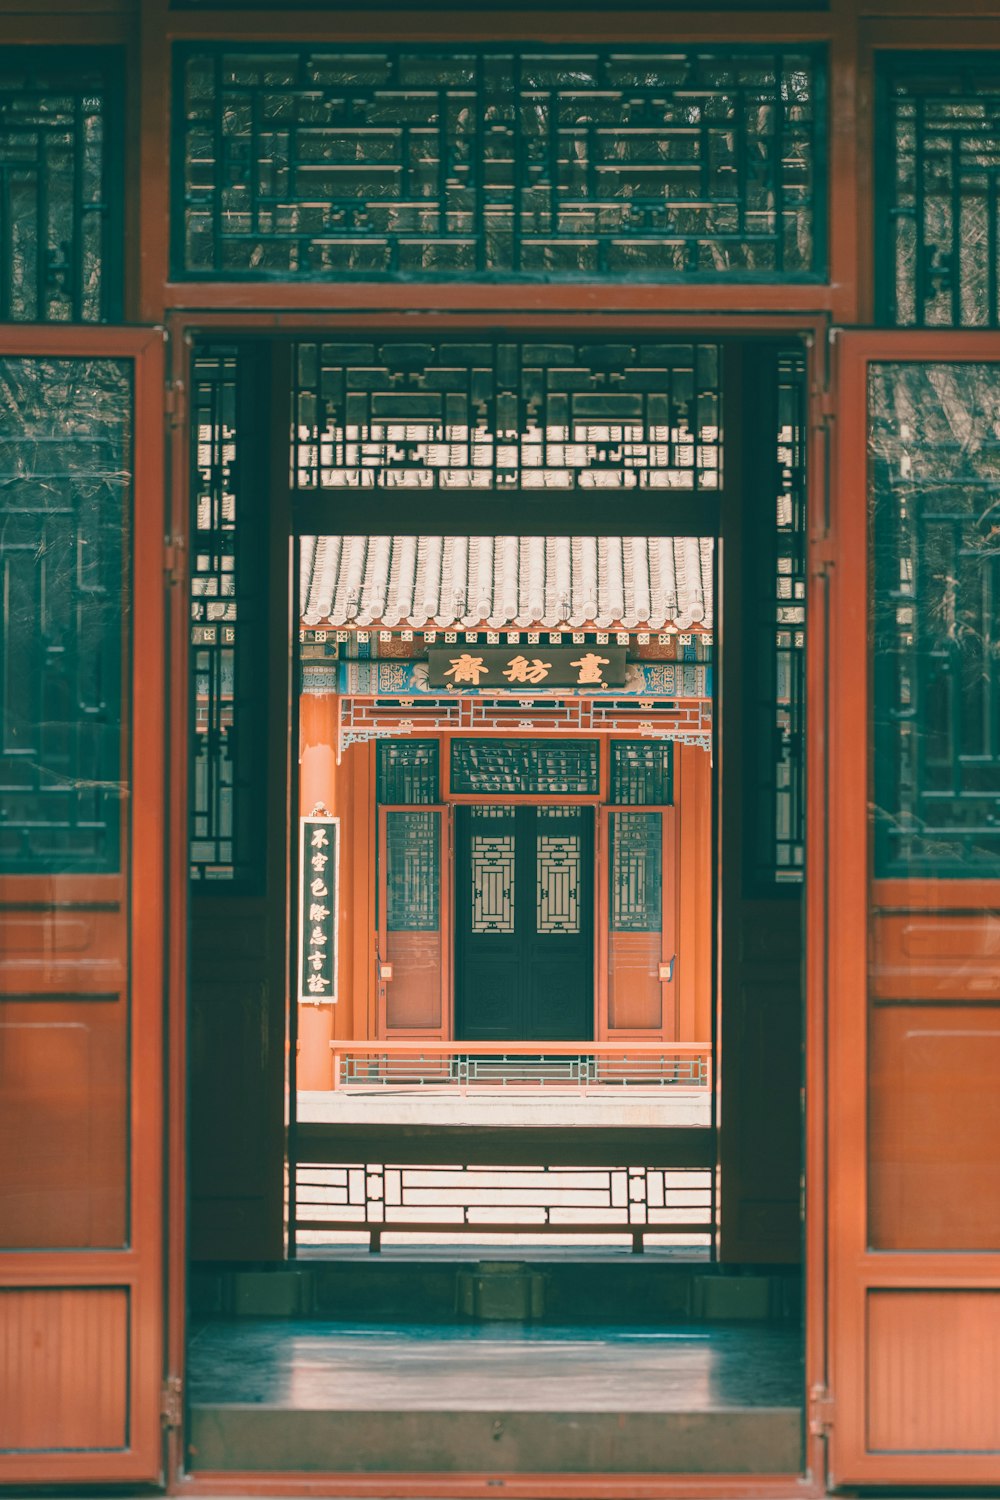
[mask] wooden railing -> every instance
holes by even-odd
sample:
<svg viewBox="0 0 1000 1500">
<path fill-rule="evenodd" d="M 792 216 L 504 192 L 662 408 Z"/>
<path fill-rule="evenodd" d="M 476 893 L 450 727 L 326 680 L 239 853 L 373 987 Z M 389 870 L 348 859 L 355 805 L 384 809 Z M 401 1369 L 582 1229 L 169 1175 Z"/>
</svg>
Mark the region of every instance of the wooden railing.
<svg viewBox="0 0 1000 1500">
<path fill-rule="evenodd" d="M 420 1088 L 454 1090 L 559 1088 L 581 1091 L 597 1087 L 710 1090 L 712 1082 L 712 1048 L 710 1043 L 629 1041 L 605 1042 L 481 1042 L 407 1039 L 403 1040 L 332 1041 L 333 1088 Z"/>
</svg>

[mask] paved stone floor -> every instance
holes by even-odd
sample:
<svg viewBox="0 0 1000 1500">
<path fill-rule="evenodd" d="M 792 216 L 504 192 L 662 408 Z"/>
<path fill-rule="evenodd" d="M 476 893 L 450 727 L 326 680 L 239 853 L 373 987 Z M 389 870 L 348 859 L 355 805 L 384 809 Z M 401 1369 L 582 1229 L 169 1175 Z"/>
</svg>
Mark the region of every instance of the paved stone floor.
<svg viewBox="0 0 1000 1500">
<path fill-rule="evenodd" d="M 246 1320 L 208 1323 L 195 1330 L 190 1349 L 189 1392 L 193 1405 L 258 1404 L 304 1410 L 488 1410 L 515 1405 L 535 1410 L 705 1412 L 728 1408 L 794 1406 L 802 1401 L 800 1338 L 794 1329 L 754 1326 L 641 1328 L 493 1325 L 386 1327 L 310 1321 Z"/>
</svg>

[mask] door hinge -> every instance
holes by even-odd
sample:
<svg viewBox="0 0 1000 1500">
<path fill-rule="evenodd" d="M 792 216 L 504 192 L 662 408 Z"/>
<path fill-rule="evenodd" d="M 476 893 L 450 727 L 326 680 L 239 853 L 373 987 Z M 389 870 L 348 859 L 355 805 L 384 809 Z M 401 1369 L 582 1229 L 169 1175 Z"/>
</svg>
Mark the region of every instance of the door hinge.
<svg viewBox="0 0 1000 1500">
<path fill-rule="evenodd" d="M 184 582 L 185 546 L 183 540 L 177 537 L 168 537 L 164 544 L 164 572 L 167 582 L 171 585 L 176 585 Z"/>
<path fill-rule="evenodd" d="M 814 1436 L 824 1437 L 828 1435 L 834 1423 L 834 1415 L 835 1405 L 833 1396 L 826 1386 L 819 1385 L 811 1388 L 809 1395 L 809 1431 Z"/>
<path fill-rule="evenodd" d="M 833 538 L 828 532 L 814 537 L 810 540 L 808 553 L 809 559 L 809 571 L 811 577 L 820 577 L 830 572 L 835 563 L 835 556 L 836 550 Z"/>
<path fill-rule="evenodd" d="M 168 426 L 176 426 L 184 421 L 186 413 L 186 393 L 184 383 L 178 380 L 166 383 L 164 393 L 164 411 Z"/>
<path fill-rule="evenodd" d="M 161 1405 L 160 1410 L 162 1426 L 169 1430 L 179 1429 L 182 1425 L 183 1415 L 183 1391 L 181 1377 L 175 1375 L 167 1378 L 161 1388 Z"/>
</svg>

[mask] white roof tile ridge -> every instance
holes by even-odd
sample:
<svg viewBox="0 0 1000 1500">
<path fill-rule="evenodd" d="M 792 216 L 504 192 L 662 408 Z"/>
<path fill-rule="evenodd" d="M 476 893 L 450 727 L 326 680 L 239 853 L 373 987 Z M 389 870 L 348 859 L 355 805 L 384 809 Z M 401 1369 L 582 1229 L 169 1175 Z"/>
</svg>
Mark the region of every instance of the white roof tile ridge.
<svg viewBox="0 0 1000 1500">
<path fill-rule="evenodd" d="M 571 624 L 578 625 L 595 620 L 599 612 L 598 569 L 598 558 L 597 537 L 588 536 L 575 539 L 574 545 L 578 547 L 579 573 L 574 579 L 573 612 L 571 618 Z"/>
<path fill-rule="evenodd" d="M 488 621 L 496 629 L 515 622 L 518 616 L 518 538 L 510 535 L 494 539 L 501 545 L 494 547 L 494 609 Z"/>
<path fill-rule="evenodd" d="M 605 537 L 596 538 L 596 596 L 597 608 L 593 617 L 595 625 L 602 629 L 608 628 L 613 622 L 613 615 L 609 614 L 607 582 L 609 565 L 608 560 L 609 539 Z"/>
<path fill-rule="evenodd" d="M 440 587 L 443 564 L 444 538 L 440 537 L 422 537 L 420 551 L 423 565 L 421 587 L 414 614 L 414 620 L 422 625 L 436 616 L 440 606 Z"/>
<path fill-rule="evenodd" d="M 622 621 L 625 613 L 625 592 L 623 551 L 621 538 L 608 538 L 607 602 L 605 613 L 615 623 Z"/>
<path fill-rule="evenodd" d="M 546 538 L 533 536 L 527 539 L 528 547 L 528 585 L 526 618 L 525 623 L 530 624 L 542 623 L 545 611 L 545 590 Z"/>
<path fill-rule="evenodd" d="M 493 613 L 495 584 L 495 568 L 494 563 L 495 539 L 491 536 L 480 536 L 478 540 L 478 552 L 473 599 L 473 607 L 479 623 L 487 621 Z"/>
<path fill-rule="evenodd" d="M 393 537 L 390 568 L 387 609 L 384 615 L 384 623 L 388 626 L 410 621 L 413 611 L 417 540 L 416 536 Z"/>
<path fill-rule="evenodd" d="M 632 558 L 632 601 L 627 618 L 622 622 L 629 625 L 649 625 L 651 610 L 651 600 L 648 539 L 644 537 L 633 537 L 628 539 Z"/>
<path fill-rule="evenodd" d="M 664 595 L 661 560 L 657 538 L 646 538 L 646 550 L 650 605 L 648 620 L 651 629 L 660 629 L 666 623 L 667 617 Z"/>
<path fill-rule="evenodd" d="M 688 623 L 699 623 L 705 618 L 704 595 L 702 586 L 701 559 L 699 539 L 695 537 L 685 537 L 682 543 L 688 582 L 688 596 L 687 609 Z"/>
<path fill-rule="evenodd" d="M 654 547 L 659 558 L 661 599 L 664 612 L 664 620 L 676 621 L 678 606 L 678 588 L 676 572 L 674 543 L 673 539 L 655 538 Z"/>
<path fill-rule="evenodd" d="M 699 547 L 701 566 L 701 574 L 705 608 L 703 624 L 711 628 L 714 624 L 714 580 L 713 576 L 714 554 L 714 540 L 710 537 L 699 538 Z"/>
<path fill-rule="evenodd" d="M 302 603 L 302 620 L 307 625 L 315 625 L 323 616 L 317 610 L 318 579 L 313 565 L 319 548 L 320 558 L 327 539 L 325 537 L 303 536 L 300 538 L 299 559 L 299 596 Z"/>
<path fill-rule="evenodd" d="M 333 597 L 340 571 L 343 548 L 343 536 L 329 536 L 318 540 L 325 543 L 321 557 L 319 545 L 313 562 L 314 576 L 318 575 L 316 594 L 316 607 L 322 618 L 330 618 L 333 608 Z"/>
<path fill-rule="evenodd" d="M 441 594 L 441 612 L 443 616 L 450 612 L 450 623 L 454 623 L 466 617 L 468 610 L 470 590 L 470 538 L 462 535 L 446 539 L 446 548 L 450 551 L 451 561 L 450 589 L 446 591 L 442 585 Z"/>
<path fill-rule="evenodd" d="M 513 622 L 522 627 L 533 623 L 530 610 L 531 574 L 530 538 L 521 536 L 517 538 L 518 562 L 518 573 L 517 586 L 518 606 Z"/>
<path fill-rule="evenodd" d="M 358 617 L 359 624 L 371 624 L 384 619 L 387 603 L 392 537 L 379 535 L 369 538 L 367 562 L 362 590 L 361 608 Z"/>
<path fill-rule="evenodd" d="M 455 560 L 451 537 L 442 537 L 441 542 L 438 584 L 433 606 L 435 623 L 441 626 L 451 626 L 455 620 L 455 613 L 453 608 Z"/>
<path fill-rule="evenodd" d="M 572 547 L 570 537 L 561 537 L 555 538 L 554 551 L 554 589 L 555 611 L 557 615 L 556 624 L 565 624 L 569 622 L 572 609 Z"/>
<path fill-rule="evenodd" d="M 359 609 L 368 539 L 362 536 L 345 537 L 346 547 L 342 548 L 342 564 L 339 575 L 333 617 L 335 624 L 346 624 L 355 620 Z"/>
</svg>

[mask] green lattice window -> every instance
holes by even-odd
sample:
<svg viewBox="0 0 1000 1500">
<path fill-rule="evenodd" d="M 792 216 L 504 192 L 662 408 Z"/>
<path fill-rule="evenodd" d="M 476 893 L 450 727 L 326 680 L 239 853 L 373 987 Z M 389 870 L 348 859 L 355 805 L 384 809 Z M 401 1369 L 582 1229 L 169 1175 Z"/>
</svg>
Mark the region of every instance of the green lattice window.
<svg viewBox="0 0 1000 1500">
<path fill-rule="evenodd" d="M 632 741 L 612 741 L 610 747 L 610 802 L 617 805 L 670 805 L 673 801 L 673 744 L 669 742 L 644 743 Z"/>
<path fill-rule="evenodd" d="M 822 275 L 824 261 L 823 60 L 811 47 L 601 47 L 523 45 L 238 47 L 222 43 L 179 46 L 176 60 L 179 157 L 174 199 L 174 271 L 179 276 L 263 279 L 605 277 L 798 280 Z"/>
<path fill-rule="evenodd" d="M 437 931 L 440 927 L 440 814 L 436 812 L 403 812 L 392 810 L 386 812 L 386 927 L 389 932 Z"/>
<path fill-rule="evenodd" d="M 612 932 L 659 932 L 662 925 L 662 814 L 658 812 L 616 812 L 609 814 L 610 844 L 609 877 L 610 901 L 610 925 Z"/>
<path fill-rule="evenodd" d="M 998 180 L 1000 176 L 1000 52 L 892 57 L 885 61 L 880 80 L 881 145 L 875 244 L 879 250 L 878 299 L 881 319 L 901 326 L 996 327 L 1000 324 L 1000 238 L 998 234 Z"/>
<path fill-rule="evenodd" d="M 0 561 L 4 586 L 0 614 L 0 872 L 40 874 L 113 872 L 121 867 L 121 801 L 128 787 L 122 757 L 123 665 L 129 621 L 128 565 L 132 455 L 132 376 L 130 363 L 109 358 L 0 358 L 0 485 L 4 498 Z"/>
<path fill-rule="evenodd" d="M 1000 488 L 1000 363 L 889 363 L 872 366 L 869 379 L 872 547 L 875 875 L 1000 876 L 1000 570 L 993 502 Z"/>
<path fill-rule="evenodd" d="M 69 322 L 115 321 L 121 317 L 122 273 L 122 139 L 120 69 L 114 59 L 88 48 L 73 52 L 7 47 L 0 66 L 0 321 Z"/>
<path fill-rule="evenodd" d="M 427 805 L 439 802 L 439 746 L 437 740 L 378 741 L 376 777 L 377 797 L 380 804 L 397 805 Z"/>
<path fill-rule="evenodd" d="M 456 793 L 491 795 L 597 795 L 599 788 L 599 746 L 597 740 L 508 740 L 482 737 L 478 739 L 454 739 L 451 744 L 451 792 Z"/>
</svg>

